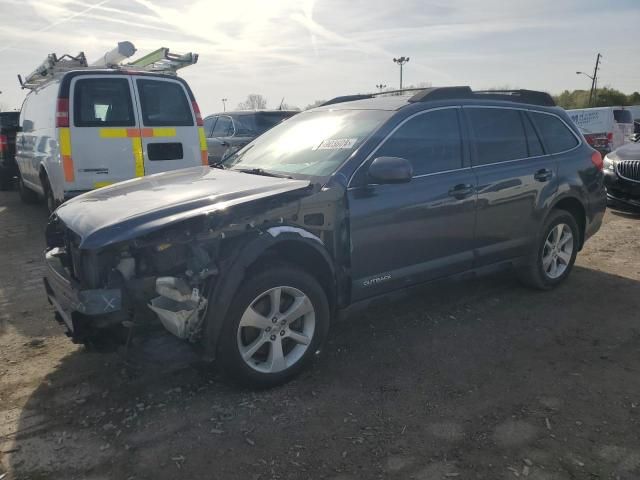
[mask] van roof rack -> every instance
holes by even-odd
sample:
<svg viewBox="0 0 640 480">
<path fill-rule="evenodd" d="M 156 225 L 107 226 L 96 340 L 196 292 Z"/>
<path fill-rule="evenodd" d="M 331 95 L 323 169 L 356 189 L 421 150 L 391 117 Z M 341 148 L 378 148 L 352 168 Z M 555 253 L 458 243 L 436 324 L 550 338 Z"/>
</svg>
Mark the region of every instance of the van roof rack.
<svg viewBox="0 0 640 480">
<path fill-rule="evenodd" d="M 492 90 L 474 91 L 468 86 L 453 86 L 449 87 L 414 88 L 398 90 L 386 91 L 376 93 L 349 95 L 336 97 L 323 103 L 319 106 L 324 106 L 358 100 L 375 98 L 381 96 L 395 96 L 415 92 L 407 101 L 411 103 L 445 100 L 464 99 L 487 99 L 507 101 L 531 104 L 545 106 L 555 106 L 556 104 L 551 95 L 545 92 L 524 89 L 512 90 Z"/>
<path fill-rule="evenodd" d="M 107 52 L 93 63 L 88 64 L 84 52 L 80 52 L 75 56 L 65 54 L 59 57 L 54 53 L 48 55 L 43 63 L 24 79 L 18 74 L 19 83 L 23 89 L 36 89 L 60 75 L 68 71 L 89 69 L 90 70 L 118 69 L 162 73 L 176 75 L 177 70 L 196 63 L 198 59 L 198 54 L 194 53 L 181 54 L 171 53 L 168 48 L 163 47 L 137 60 L 127 64 L 121 64 L 124 60 L 132 56 L 137 51 L 131 42 L 126 41 L 118 43 L 117 47 Z"/>
</svg>

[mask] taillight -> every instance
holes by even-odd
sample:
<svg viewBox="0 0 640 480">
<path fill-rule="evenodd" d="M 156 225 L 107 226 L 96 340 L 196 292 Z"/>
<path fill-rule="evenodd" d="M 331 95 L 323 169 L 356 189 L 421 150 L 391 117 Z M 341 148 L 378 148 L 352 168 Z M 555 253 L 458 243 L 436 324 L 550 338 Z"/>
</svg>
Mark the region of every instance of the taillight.
<svg viewBox="0 0 640 480">
<path fill-rule="evenodd" d="M 69 127 L 69 98 L 58 98 L 57 102 L 56 117 L 56 127 Z"/>
<path fill-rule="evenodd" d="M 612 142 L 613 140 L 613 132 L 609 132 L 606 137 L 608 142 Z"/>
<path fill-rule="evenodd" d="M 203 121 L 199 107 L 196 101 L 194 99 L 192 102 L 193 109 L 196 117 L 196 122 L 197 126 L 203 126 Z"/>
<path fill-rule="evenodd" d="M 593 146 L 595 142 L 594 137 L 592 134 L 587 134 L 589 135 L 585 135 L 585 140 L 586 140 L 588 144 Z"/>
<path fill-rule="evenodd" d="M 8 139 L 6 135 L 0 135 L 0 152 L 4 153 L 5 152 L 8 150 Z"/>
<path fill-rule="evenodd" d="M 603 160 L 602 156 L 599 151 L 594 151 L 591 156 L 591 160 L 598 170 L 601 171 L 603 170 Z"/>
</svg>

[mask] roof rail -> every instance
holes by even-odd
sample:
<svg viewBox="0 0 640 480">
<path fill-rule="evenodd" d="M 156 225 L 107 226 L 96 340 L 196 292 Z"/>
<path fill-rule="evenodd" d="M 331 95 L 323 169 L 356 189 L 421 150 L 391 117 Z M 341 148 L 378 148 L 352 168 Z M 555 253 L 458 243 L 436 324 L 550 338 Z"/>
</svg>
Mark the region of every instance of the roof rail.
<svg viewBox="0 0 640 480">
<path fill-rule="evenodd" d="M 356 94 L 352 95 L 348 95 L 336 97 L 325 102 L 317 106 L 326 106 L 334 104 L 347 102 L 365 99 L 369 99 L 375 96 L 372 94 Z"/>
<path fill-rule="evenodd" d="M 556 104 L 551 95 L 545 92 L 524 89 L 514 90 L 495 90 L 473 91 L 467 86 L 455 86 L 453 87 L 442 87 L 425 89 L 409 99 L 410 102 L 420 102 L 453 99 L 488 99 L 524 103 L 545 106 L 555 106 Z"/>
</svg>

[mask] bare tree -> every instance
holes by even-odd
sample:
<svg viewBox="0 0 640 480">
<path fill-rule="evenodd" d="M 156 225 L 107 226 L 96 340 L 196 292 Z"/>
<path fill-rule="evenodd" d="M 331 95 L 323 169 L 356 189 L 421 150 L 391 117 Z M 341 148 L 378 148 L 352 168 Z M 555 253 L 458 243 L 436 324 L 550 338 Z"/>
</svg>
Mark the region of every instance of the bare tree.
<svg viewBox="0 0 640 480">
<path fill-rule="evenodd" d="M 249 94 L 244 102 L 239 103 L 237 108 L 240 110 L 254 110 L 265 109 L 267 105 L 267 99 L 259 94 Z"/>
</svg>

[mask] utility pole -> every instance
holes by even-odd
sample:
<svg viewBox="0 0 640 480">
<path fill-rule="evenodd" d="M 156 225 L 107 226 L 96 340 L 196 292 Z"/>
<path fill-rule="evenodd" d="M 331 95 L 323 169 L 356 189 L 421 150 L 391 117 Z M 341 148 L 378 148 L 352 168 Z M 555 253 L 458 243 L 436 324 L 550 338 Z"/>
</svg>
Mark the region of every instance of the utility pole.
<svg viewBox="0 0 640 480">
<path fill-rule="evenodd" d="M 595 65 L 594 72 L 592 79 L 592 83 L 590 92 L 589 101 L 589 106 L 593 106 L 594 95 L 596 94 L 597 82 L 597 74 L 599 66 L 600 60 L 603 56 L 599 53 L 598 52 Z"/>
<path fill-rule="evenodd" d="M 226 103 L 228 99 L 226 98 L 222 98 L 221 100 L 223 104 L 223 112 L 226 112 Z"/>
<path fill-rule="evenodd" d="M 382 93 L 383 89 L 387 87 L 387 85 L 385 84 L 376 84 L 376 88 L 379 89 L 380 93 Z"/>
<path fill-rule="evenodd" d="M 393 61 L 399 65 L 400 67 L 400 88 L 398 89 L 402 90 L 403 82 L 403 67 L 410 59 L 409 57 L 405 57 L 404 56 L 397 58 L 393 58 Z"/>
</svg>

